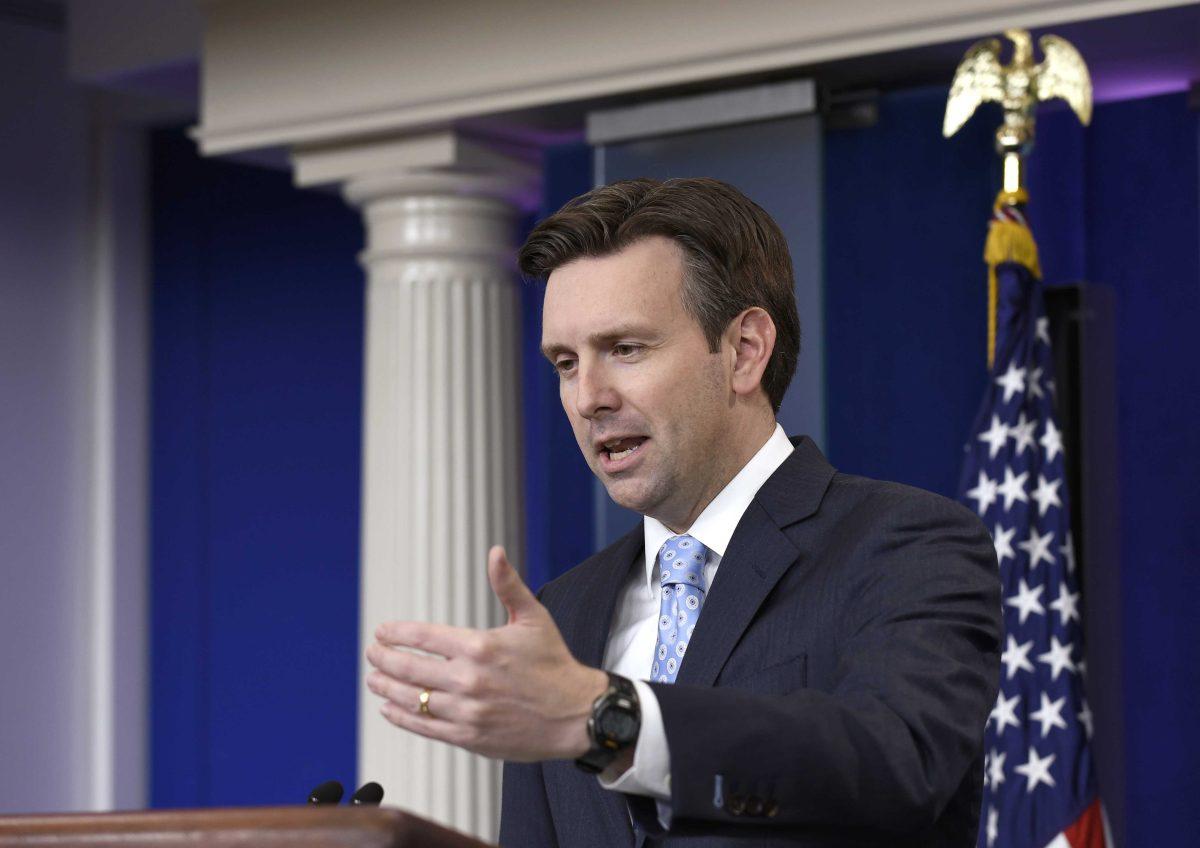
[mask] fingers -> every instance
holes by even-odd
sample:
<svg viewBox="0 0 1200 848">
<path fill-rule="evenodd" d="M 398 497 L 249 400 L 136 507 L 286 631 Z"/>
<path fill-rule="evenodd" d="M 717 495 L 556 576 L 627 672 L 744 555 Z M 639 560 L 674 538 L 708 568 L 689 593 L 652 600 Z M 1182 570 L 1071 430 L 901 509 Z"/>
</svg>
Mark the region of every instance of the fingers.
<svg viewBox="0 0 1200 848">
<path fill-rule="evenodd" d="M 494 546 L 488 552 L 488 578 L 493 591 L 508 612 L 510 623 L 522 616 L 530 613 L 541 605 L 528 588 L 515 568 L 508 562 L 504 547 Z"/>
<path fill-rule="evenodd" d="M 376 640 L 385 645 L 415 649 L 449 658 L 475 656 L 480 650 L 484 641 L 482 632 L 478 630 L 427 622 L 395 621 L 380 625 L 375 632 Z"/>
<path fill-rule="evenodd" d="M 427 714 L 420 711 L 420 694 L 425 687 L 419 687 L 391 679 L 378 672 L 373 672 L 367 679 L 368 686 L 373 693 L 385 699 L 379 710 L 390 723 L 423 736 L 448 742 L 452 744 L 462 745 L 469 741 L 465 720 L 470 710 L 464 708 L 465 702 L 459 696 L 431 688 Z"/>
<path fill-rule="evenodd" d="M 433 686 L 418 685 L 396 680 L 378 672 L 373 672 L 367 676 L 367 685 L 371 692 L 402 711 L 410 712 L 428 719 L 452 722 L 462 721 L 461 698 L 455 694 L 438 689 Z M 420 695 L 427 688 L 430 692 L 427 714 L 420 710 Z"/>
<path fill-rule="evenodd" d="M 408 651 L 390 648 L 377 643 L 367 647 L 366 656 L 371 665 L 389 677 L 404 682 L 450 691 L 461 691 L 461 684 L 467 682 L 459 679 L 462 675 L 446 660 L 439 657 L 425 656 Z"/>
</svg>

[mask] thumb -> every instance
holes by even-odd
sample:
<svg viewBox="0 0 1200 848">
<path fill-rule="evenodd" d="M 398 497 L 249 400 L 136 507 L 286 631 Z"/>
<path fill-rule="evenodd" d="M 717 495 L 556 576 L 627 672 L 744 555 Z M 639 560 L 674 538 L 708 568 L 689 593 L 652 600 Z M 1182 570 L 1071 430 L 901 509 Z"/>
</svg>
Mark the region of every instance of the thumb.
<svg viewBox="0 0 1200 848">
<path fill-rule="evenodd" d="M 540 605 L 536 598 L 528 588 L 513 565 L 509 562 L 504 547 L 494 546 L 488 552 L 488 579 L 494 593 L 501 602 L 509 614 L 509 623 L 528 614 Z"/>
</svg>

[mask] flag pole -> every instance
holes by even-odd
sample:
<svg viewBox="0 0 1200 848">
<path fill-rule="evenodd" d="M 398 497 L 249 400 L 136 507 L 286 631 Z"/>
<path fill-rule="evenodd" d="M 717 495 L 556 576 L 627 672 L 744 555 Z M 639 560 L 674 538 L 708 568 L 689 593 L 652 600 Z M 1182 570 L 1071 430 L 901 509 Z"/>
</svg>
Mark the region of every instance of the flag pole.
<svg viewBox="0 0 1200 848">
<path fill-rule="evenodd" d="M 1085 126 L 1090 122 L 1092 107 L 1092 85 L 1086 64 L 1074 46 L 1058 36 L 1047 35 L 1038 40 L 1045 56 L 1041 64 L 1034 64 L 1031 36 L 1027 30 L 1009 29 L 1004 34 L 1013 46 L 1011 61 L 1003 66 L 1000 60 L 1001 43 L 998 38 L 983 39 L 968 49 L 955 74 L 947 104 L 942 133 L 948 138 L 959 130 L 982 102 L 999 102 L 1003 108 L 1003 120 L 995 135 L 995 147 L 1003 162 L 1003 183 L 994 206 L 984 257 L 989 269 L 987 362 L 989 370 L 994 367 L 998 304 L 997 265 L 1008 261 L 1022 264 L 1040 279 L 1041 274 L 1034 240 L 1022 212 L 1028 201 L 1025 158 L 1033 148 L 1037 104 L 1053 98 L 1065 99 Z"/>
<path fill-rule="evenodd" d="M 1046 59 L 1035 66 L 1028 32 L 1009 29 L 1013 57 L 1007 66 L 1000 64 L 1000 39 L 988 39 L 971 46 L 958 68 L 947 105 L 944 132 L 950 137 L 984 101 L 1000 102 L 1005 117 L 994 139 L 1004 167 L 1004 182 L 994 205 L 984 254 L 989 270 L 988 382 L 966 446 L 959 500 L 975 510 L 993 538 L 1004 613 L 999 693 L 984 730 L 984 760 L 978 848 L 1109 848 L 1090 749 L 1094 721 L 1086 700 L 1082 623 L 1062 438 L 1054 402 L 1054 360 L 1035 241 L 1024 213 L 1028 200 L 1025 165 L 1034 140 L 1034 117 L 1038 103 L 1055 96 L 1065 98 L 1086 125 L 1091 115 L 1091 90 L 1086 67 L 1073 46 L 1050 34 L 1038 40 Z"/>
</svg>

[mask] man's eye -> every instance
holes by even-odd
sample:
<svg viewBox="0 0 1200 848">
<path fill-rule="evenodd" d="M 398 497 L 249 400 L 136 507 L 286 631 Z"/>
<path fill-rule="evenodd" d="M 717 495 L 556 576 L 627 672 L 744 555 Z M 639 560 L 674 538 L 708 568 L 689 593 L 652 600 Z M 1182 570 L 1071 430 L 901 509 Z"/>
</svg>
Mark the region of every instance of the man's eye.
<svg viewBox="0 0 1200 848">
<path fill-rule="evenodd" d="M 620 344 L 614 345 L 613 350 L 614 354 L 620 357 L 624 357 L 633 355 L 640 351 L 641 347 L 640 345 L 629 343 L 622 343 Z"/>
<path fill-rule="evenodd" d="M 561 374 L 569 373 L 575 366 L 575 360 L 571 359 L 561 359 L 554 362 L 554 369 Z"/>
</svg>

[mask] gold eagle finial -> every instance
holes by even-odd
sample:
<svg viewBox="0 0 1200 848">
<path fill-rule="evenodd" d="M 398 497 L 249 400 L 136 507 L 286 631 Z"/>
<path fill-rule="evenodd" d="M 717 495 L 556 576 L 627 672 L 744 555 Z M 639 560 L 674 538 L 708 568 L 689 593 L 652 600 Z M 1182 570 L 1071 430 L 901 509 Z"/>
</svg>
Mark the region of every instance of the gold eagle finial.
<svg viewBox="0 0 1200 848">
<path fill-rule="evenodd" d="M 1057 98 L 1065 99 L 1085 126 L 1090 122 L 1092 106 L 1092 87 L 1087 67 L 1081 55 L 1069 42 L 1055 35 L 1043 35 L 1038 42 L 1045 57 L 1040 64 L 1034 64 L 1032 42 L 1028 30 L 1010 29 L 1004 35 L 1013 43 L 1013 56 L 1007 67 L 1000 62 L 1001 43 L 998 38 L 983 39 L 971 46 L 958 66 L 947 103 L 943 128 L 944 137 L 950 137 L 964 125 L 982 102 L 1000 102 L 1004 110 L 1004 123 L 997 133 L 997 148 L 1000 153 L 1026 153 L 1032 143 L 1034 131 L 1034 112 L 1039 102 Z"/>
</svg>

